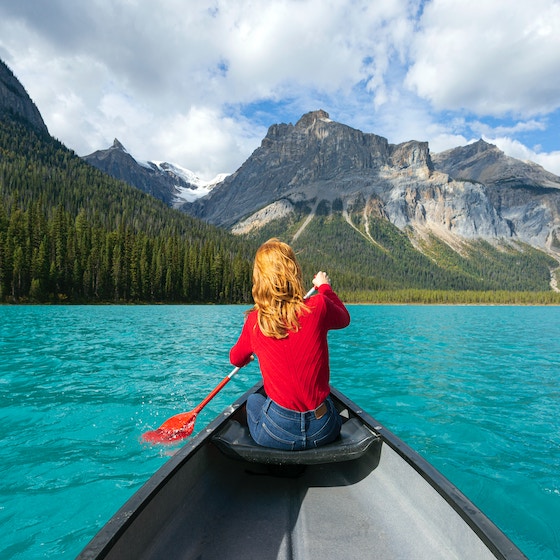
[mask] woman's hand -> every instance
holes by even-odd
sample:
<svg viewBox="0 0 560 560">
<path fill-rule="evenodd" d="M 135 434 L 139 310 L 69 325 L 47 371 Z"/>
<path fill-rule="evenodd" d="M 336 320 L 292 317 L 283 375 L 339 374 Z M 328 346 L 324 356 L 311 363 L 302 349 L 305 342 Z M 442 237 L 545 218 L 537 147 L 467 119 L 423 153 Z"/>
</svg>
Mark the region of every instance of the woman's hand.
<svg viewBox="0 0 560 560">
<path fill-rule="evenodd" d="M 330 286 L 330 279 L 326 273 L 327 272 L 320 271 L 314 276 L 313 283 L 313 284 L 317 290 L 321 285 L 325 284 L 329 284 Z"/>
</svg>

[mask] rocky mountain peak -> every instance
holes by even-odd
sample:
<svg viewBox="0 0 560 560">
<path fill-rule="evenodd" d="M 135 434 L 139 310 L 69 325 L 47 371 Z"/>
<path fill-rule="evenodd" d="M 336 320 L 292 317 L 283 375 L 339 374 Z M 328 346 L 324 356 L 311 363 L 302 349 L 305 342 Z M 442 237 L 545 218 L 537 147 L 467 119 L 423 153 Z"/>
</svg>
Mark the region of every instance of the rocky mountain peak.
<svg viewBox="0 0 560 560">
<path fill-rule="evenodd" d="M 272 125 L 261 145 L 234 175 L 230 177 L 207 197 L 191 206 L 185 205 L 184 210 L 218 225 L 230 227 L 251 213 L 280 198 L 316 200 L 325 200 L 327 204 L 346 199 L 362 188 L 370 189 L 373 182 L 377 181 L 382 169 L 385 177 L 403 173 L 407 176 L 418 173 L 426 178 L 433 171 L 427 143 L 412 141 L 395 146 L 388 143 L 387 139 L 331 120 L 328 113 L 320 109 L 304 114 L 295 124 L 280 124 Z"/>
<path fill-rule="evenodd" d="M 535 163 L 518 160 L 507 155 L 496 146 L 481 139 L 476 142 L 432 155 L 432 160 L 437 169 L 446 173 L 455 178 L 480 182 L 492 186 L 507 185 L 521 187 L 531 187 L 560 188 L 560 178 L 544 169 Z"/>
<path fill-rule="evenodd" d="M 192 202 L 198 198 L 207 195 L 217 183 L 224 179 L 224 176 L 219 176 L 212 182 L 201 181 L 196 175 L 189 170 L 168 162 L 137 161 L 127 150 L 119 140 L 115 138 L 112 145 L 104 150 L 99 150 L 82 158 L 87 162 L 117 179 L 122 180 L 135 187 L 161 200 L 171 206 L 178 206 L 188 201 Z"/>
<path fill-rule="evenodd" d="M 111 147 L 113 149 L 114 149 L 126 152 L 126 150 L 125 148 L 120 141 L 116 138 L 115 138 Z"/>
<path fill-rule="evenodd" d="M 481 138 L 477 141 L 467 145 L 464 150 L 465 155 L 469 156 L 473 156 L 484 153 L 484 152 L 493 151 L 501 152 L 498 147 L 493 144 L 487 142 Z"/>
<path fill-rule="evenodd" d="M 329 115 L 326 111 L 322 110 L 316 110 L 305 114 L 298 120 L 296 124 L 296 128 L 301 128 L 305 129 L 310 127 L 314 124 L 319 120 L 326 121 L 330 121 Z"/>
<path fill-rule="evenodd" d="M 0 117 L 4 117 L 24 123 L 39 132 L 48 134 L 48 130 L 41 116 L 39 111 L 27 93 L 25 89 L 5 63 L 0 59 Z"/>
</svg>

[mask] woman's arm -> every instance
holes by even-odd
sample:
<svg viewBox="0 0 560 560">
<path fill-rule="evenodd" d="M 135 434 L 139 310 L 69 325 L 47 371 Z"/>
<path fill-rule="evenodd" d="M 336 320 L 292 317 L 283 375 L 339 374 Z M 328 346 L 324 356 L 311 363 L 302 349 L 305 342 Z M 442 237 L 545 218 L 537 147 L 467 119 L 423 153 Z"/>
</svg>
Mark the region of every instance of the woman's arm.
<svg viewBox="0 0 560 560">
<path fill-rule="evenodd" d="M 314 285 L 320 294 L 324 295 L 327 301 L 327 309 L 326 322 L 327 329 L 342 329 L 349 325 L 350 321 L 350 316 L 348 310 L 332 289 L 330 283 L 330 279 L 326 273 L 320 270 L 315 276 L 313 280 Z"/>
<path fill-rule="evenodd" d="M 242 367 L 249 363 L 253 358 L 253 351 L 250 338 L 249 325 L 251 318 L 247 317 L 238 340 L 237 341 L 230 351 L 230 362 L 237 367 Z"/>
</svg>

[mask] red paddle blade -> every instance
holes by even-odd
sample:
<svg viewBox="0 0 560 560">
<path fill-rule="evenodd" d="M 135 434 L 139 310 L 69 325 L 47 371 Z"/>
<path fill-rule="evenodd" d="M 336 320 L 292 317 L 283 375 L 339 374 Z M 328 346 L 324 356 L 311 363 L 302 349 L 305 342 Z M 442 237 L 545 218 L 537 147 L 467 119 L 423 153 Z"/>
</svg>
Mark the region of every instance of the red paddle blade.
<svg viewBox="0 0 560 560">
<path fill-rule="evenodd" d="M 165 421 L 158 429 L 144 433 L 142 437 L 143 441 L 151 443 L 171 443 L 185 438 L 191 435 L 193 431 L 197 413 L 193 411 L 190 412 L 178 414 Z"/>
<path fill-rule="evenodd" d="M 143 441 L 153 443 L 171 443 L 187 437 L 192 433 L 195 421 L 197 415 L 210 400 L 228 383 L 232 376 L 236 374 L 240 368 L 236 366 L 233 371 L 221 381 L 199 405 L 189 412 L 177 414 L 166 421 L 156 430 L 144 433 L 142 437 Z"/>
</svg>

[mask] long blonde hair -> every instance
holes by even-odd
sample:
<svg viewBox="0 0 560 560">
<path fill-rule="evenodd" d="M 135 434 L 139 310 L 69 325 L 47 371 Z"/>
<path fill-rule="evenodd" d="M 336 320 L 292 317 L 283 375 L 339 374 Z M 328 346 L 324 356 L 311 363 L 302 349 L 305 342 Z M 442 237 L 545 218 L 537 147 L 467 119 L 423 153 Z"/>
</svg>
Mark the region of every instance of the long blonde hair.
<svg viewBox="0 0 560 560">
<path fill-rule="evenodd" d="M 287 338 L 289 331 L 296 331 L 300 329 L 299 315 L 309 309 L 305 304 L 302 272 L 293 250 L 290 246 L 273 237 L 263 244 L 256 253 L 253 271 L 253 282 L 252 293 L 258 316 L 258 324 L 264 335 L 278 339 Z"/>
</svg>

